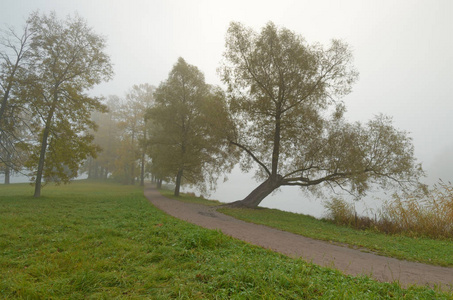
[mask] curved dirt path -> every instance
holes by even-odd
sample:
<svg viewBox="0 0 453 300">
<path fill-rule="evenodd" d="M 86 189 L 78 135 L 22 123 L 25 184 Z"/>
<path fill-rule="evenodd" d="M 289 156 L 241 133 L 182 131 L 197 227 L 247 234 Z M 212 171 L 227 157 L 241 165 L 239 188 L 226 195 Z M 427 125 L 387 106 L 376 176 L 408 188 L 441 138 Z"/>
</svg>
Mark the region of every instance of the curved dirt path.
<svg viewBox="0 0 453 300">
<path fill-rule="evenodd" d="M 291 233 L 260 225 L 245 222 L 223 214 L 216 211 L 215 208 L 197 204 L 186 203 L 161 196 L 157 189 L 147 185 L 144 192 L 148 200 L 158 208 L 175 217 L 209 229 L 218 229 L 229 236 L 293 257 L 299 257 L 319 265 L 337 269 L 346 274 L 353 275 L 368 275 L 376 280 L 390 282 L 398 281 L 404 287 L 416 284 L 431 287 L 437 286 L 446 291 L 453 291 L 453 268 L 435 266 L 395 259 L 364 252 L 332 244 L 328 242 L 316 240 Z"/>
</svg>

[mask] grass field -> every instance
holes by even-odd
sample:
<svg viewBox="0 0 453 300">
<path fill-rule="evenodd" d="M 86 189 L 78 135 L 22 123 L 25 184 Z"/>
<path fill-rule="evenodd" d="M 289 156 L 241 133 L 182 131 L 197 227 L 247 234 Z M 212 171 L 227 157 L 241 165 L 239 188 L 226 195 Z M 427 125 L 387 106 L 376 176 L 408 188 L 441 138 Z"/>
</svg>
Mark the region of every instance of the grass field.
<svg viewBox="0 0 453 300">
<path fill-rule="evenodd" d="M 47 186 L 43 191 L 44 198 L 32 199 L 33 189 L 27 184 L 0 185 L 0 298 L 41 299 L 256 299 L 411 299 L 451 299 L 452 295 L 420 287 L 401 289 L 398 284 L 380 283 L 365 277 L 352 277 L 296 259 L 292 259 L 230 238 L 216 231 L 203 229 L 168 216 L 149 204 L 139 187 L 77 182 L 67 186 Z"/>
<path fill-rule="evenodd" d="M 222 208 L 219 211 L 245 221 L 261 224 L 320 240 L 331 241 L 343 244 L 347 244 L 355 248 L 361 248 L 365 251 L 371 251 L 385 256 L 443 266 L 453 266 L 453 240 L 439 240 L 427 238 L 417 238 L 406 236 L 403 234 L 389 235 L 372 230 L 359 230 L 345 226 L 341 226 L 309 216 L 265 208 L 252 210 L 253 209 L 240 209 Z"/>
<path fill-rule="evenodd" d="M 388 235 L 372 230 L 358 230 L 350 227 L 337 225 L 324 220 L 320 220 L 310 216 L 272 209 L 262 208 L 254 209 L 220 208 L 219 211 L 234 217 L 245 221 L 264 225 L 316 239 L 349 245 L 351 247 L 377 253 L 381 255 L 430 264 L 444 266 L 453 266 L 453 240 L 442 240 L 427 238 L 420 238 L 403 235 L 405 234 Z M 184 195 L 175 199 L 183 201 L 196 203 L 213 206 L 222 204 L 217 201 L 202 199 L 188 195 Z M 171 191 L 163 190 L 160 192 L 167 197 L 173 197 Z"/>
</svg>

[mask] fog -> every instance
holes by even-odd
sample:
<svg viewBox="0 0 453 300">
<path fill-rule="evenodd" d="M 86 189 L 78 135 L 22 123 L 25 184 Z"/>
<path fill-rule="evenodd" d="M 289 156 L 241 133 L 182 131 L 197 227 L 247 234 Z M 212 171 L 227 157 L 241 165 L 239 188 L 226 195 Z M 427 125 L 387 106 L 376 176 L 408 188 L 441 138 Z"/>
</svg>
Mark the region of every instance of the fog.
<svg viewBox="0 0 453 300">
<path fill-rule="evenodd" d="M 115 72 L 114 79 L 91 90 L 92 95 L 123 95 L 133 84 L 148 83 L 156 86 L 165 78 L 178 57 L 182 57 L 189 63 L 196 66 L 205 74 L 207 83 L 222 85 L 216 70 L 222 59 L 226 31 L 231 21 L 238 21 L 257 30 L 270 21 L 301 34 L 310 43 L 319 42 L 326 45 L 333 37 L 347 42 L 353 50 L 356 68 L 360 73 L 359 81 L 355 85 L 351 94 L 343 99 L 348 110 L 346 117 L 351 121 L 365 121 L 380 113 L 392 116 L 396 127 L 410 133 L 415 147 L 415 154 L 427 173 L 426 183 L 435 183 L 440 177 L 445 181 L 453 181 L 453 128 L 450 120 L 453 110 L 453 2 L 448 0 L 404 1 L 155 1 L 75 1 L 3 0 L 0 19 L 3 24 L 12 25 L 19 29 L 31 12 L 38 9 L 42 12 L 55 11 L 60 18 L 78 12 L 96 32 L 106 37 Z M 322 208 L 319 200 L 309 200 L 306 195 L 293 188 L 283 188 L 265 201 L 261 205 L 321 216 Z M 258 184 L 253 178 L 253 174 L 243 174 L 236 169 L 229 177 L 229 181 L 219 184 L 217 191 L 211 197 L 226 201 L 237 200 L 244 196 Z"/>
</svg>

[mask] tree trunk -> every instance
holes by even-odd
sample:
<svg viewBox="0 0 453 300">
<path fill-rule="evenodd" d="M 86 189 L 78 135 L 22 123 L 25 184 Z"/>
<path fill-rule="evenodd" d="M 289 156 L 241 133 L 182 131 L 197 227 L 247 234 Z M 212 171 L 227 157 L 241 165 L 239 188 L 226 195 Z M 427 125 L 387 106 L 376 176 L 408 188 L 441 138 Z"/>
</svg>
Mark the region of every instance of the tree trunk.
<svg viewBox="0 0 453 300">
<path fill-rule="evenodd" d="M 58 95 L 55 91 L 53 102 L 45 123 L 45 127 L 43 133 L 41 148 L 36 179 L 35 184 L 35 188 L 34 197 L 39 198 L 41 194 L 41 185 L 43 172 L 44 168 L 45 158 L 48 142 L 48 137 L 50 132 L 53 115 L 55 111 L 58 99 Z"/>
<path fill-rule="evenodd" d="M 9 95 L 11 90 L 13 86 L 14 77 L 19 65 L 19 61 L 21 60 L 21 54 L 19 53 L 15 64 L 11 71 L 10 77 L 6 79 L 8 83 L 6 89 L 4 92 L 0 109 L 0 119 L 1 121 L 6 110 L 7 104 L 9 99 Z"/>
<path fill-rule="evenodd" d="M 179 169 L 176 180 L 176 184 L 174 194 L 175 196 L 179 196 L 180 192 L 181 181 L 182 181 L 183 170 L 181 169 L 180 171 Z"/>
<path fill-rule="evenodd" d="M 131 163 L 131 168 L 130 179 L 129 177 L 130 181 L 130 184 L 133 185 L 135 184 L 135 162 Z"/>
<path fill-rule="evenodd" d="M 41 146 L 40 156 L 38 164 L 37 177 L 36 175 L 35 187 L 34 198 L 39 198 L 41 194 L 41 186 L 42 178 L 44 167 L 45 157 L 47 146 L 47 141 L 50 130 L 50 121 L 48 126 L 46 121 L 46 126 L 44 130 L 43 135 Z"/>
<path fill-rule="evenodd" d="M 92 179 L 92 160 L 93 160 L 91 156 L 88 160 L 88 175 L 87 179 Z"/>
<path fill-rule="evenodd" d="M 4 172 L 4 176 L 5 176 L 4 180 L 4 184 L 10 184 L 10 181 L 11 169 L 9 165 L 10 161 L 11 163 L 11 158 L 12 154 L 9 152 L 7 152 L 6 159 L 7 163 L 3 166 L 5 167 Z"/>
<path fill-rule="evenodd" d="M 140 182 L 140 186 L 144 186 L 145 167 L 145 153 L 143 150 L 141 160 L 141 167 Z"/>
<path fill-rule="evenodd" d="M 144 117 L 144 121 L 143 142 L 142 150 L 141 165 L 140 185 L 140 186 L 144 186 L 145 168 L 145 154 L 147 149 L 146 148 L 147 143 L 146 142 L 147 138 L 146 121 L 146 117 Z"/>
<path fill-rule="evenodd" d="M 264 199 L 276 189 L 281 186 L 281 181 L 282 177 L 279 175 L 270 177 L 256 188 L 246 197 L 242 200 L 236 201 L 228 204 L 225 206 L 234 207 L 256 208 L 262 201 Z"/>
<path fill-rule="evenodd" d="M 249 195 L 242 200 L 236 201 L 225 206 L 236 207 L 256 208 L 262 201 L 264 199 L 276 189 L 281 186 L 283 177 L 276 172 L 278 172 L 278 168 L 280 152 L 281 128 L 281 110 L 279 106 L 275 115 L 275 125 L 273 145 L 272 162 L 270 174 L 269 178 L 252 191 Z"/>
<path fill-rule="evenodd" d="M 157 188 L 160 189 L 162 188 L 162 179 L 158 179 L 157 182 Z"/>
<path fill-rule="evenodd" d="M 8 100 L 9 94 L 9 90 L 7 89 L 3 96 L 1 105 L 0 110 L 0 122 L 3 118 L 4 113 L 6 110 L 6 108 Z"/>
<path fill-rule="evenodd" d="M 96 160 L 95 162 L 95 166 L 94 177 L 96 180 L 100 178 L 101 177 L 100 172 L 101 172 L 99 164 Z"/>
<path fill-rule="evenodd" d="M 4 184 L 10 184 L 10 167 L 7 165 L 5 165 L 5 169 L 4 173 L 5 177 Z"/>
</svg>

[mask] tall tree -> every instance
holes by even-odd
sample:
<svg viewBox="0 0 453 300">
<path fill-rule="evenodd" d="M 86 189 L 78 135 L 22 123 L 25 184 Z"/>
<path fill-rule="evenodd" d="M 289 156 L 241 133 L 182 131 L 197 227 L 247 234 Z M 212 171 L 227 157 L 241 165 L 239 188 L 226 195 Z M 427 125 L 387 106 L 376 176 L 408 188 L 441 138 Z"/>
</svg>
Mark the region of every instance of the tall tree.
<svg viewBox="0 0 453 300">
<path fill-rule="evenodd" d="M 117 158 L 117 154 L 120 142 L 121 132 L 118 125 L 120 117 L 120 111 L 121 101 L 118 96 L 110 95 L 106 103 L 108 111 L 106 112 L 100 112 L 96 111 L 92 113 L 92 121 L 99 125 L 97 131 L 92 130 L 91 132 L 94 136 L 94 143 L 102 149 L 96 158 L 89 157 L 86 163 L 86 168 L 88 172 L 88 179 L 106 179 L 109 173 L 115 172 L 115 161 Z"/>
<path fill-rule="evenodd" d="M 149 116 L 153 126 L 150 140 L 151 149 L 150 153 L 153 161 L 154 169 L 162 177 L 169 177 L 174 179 L 176 185 L 174 195 L 179 196 L 180 188 L 183 181 L 187 184 L 196 185 L 202 190 L 205 180 L 212 185 L 225 168 L 229 168 L 227 136 L 231 134 L 229 117 L 227 113 L 223 92 L 205 83 L 204 76 L 197 67 L 188 64 L 180 57 L 170 73 L 168 79 L 155 90 L 155 106 L 149 110 Z"/>
<path fill-rule="evenodd" d="M 30 83 L 26 87 L 32 110 L 35 117 L 33 126 L 39 130 L 39 143 L 29 161 L 28 166 L 36 171 L 34 196 L 39 197 L 41 193 L 42 179 L 67 182 L 72 176 L 76 175 L 81 162 L 88 156 L 95 156 L 98 148 L 92 144 L 93 136 L 87 133 L 96 125 L 90 120 L 91 112 L 96 110 L 101 111 L 105 110 L 105 106 L 101 104 L 100 99 L 88 96 L 86 91 L 102 81 L 110 79 L 113 73 L 109 57 L 104 51 L 106 45 L 104 38 L 93 32 L 82 18 L 76 15 L 73 19 L 69 16 L 64 20 L 59 20 L 55 13 L 46 14 L 33 13 L 28 20 L 33 36 L 31 44 L 33 65 L 29 69 Z"/>
<path fill-rule="evenodd" d="M 25 74 L 30 57 L 30 41 L 32 34 L 27 24 L 19 34 L 13 28 L 1 29 L 0 34 L 0 117 L 0 169 L 3 169 L 5 176 L 5 184 L 9 183 L 9 177 L 12 171 L 17 171 L 21 168 L 24 161 L 24 152 L 19 145 L 23 144 L 25 136 L 27 115 L 26 105 L 18 95 L 18 91 Z"/>
<path fill-rule="evenodd" d="M 126 100 L 121 109 L 119 126 L 123 131 L 123 141 L 122 146 L 125 147 L 122 156 L 118 158 L 118 163 L 122 163 L 125 170 L 128 170 L 129 174 L 122 174 L 128 179 L 128 183 L 134 184 L 135 182 L 136 174 L 139 173 L 140 181 L 140 186 L 144 185 L 146 157 L 147 135 L 146 117 L 145 119 L 146 112 L 153 104 L 153 95 L 155 88 L 148 84 L 141 84 L 139 85 L 135 85 L 126 93 Z M 137 172 L 137 167 L 139 167 L 139 172 Z M 139 166 L 137 166 L 137 162 L 139 162 Z"/>
<path fill-rule="evenodd" d="M 229 142 L 243 151 L 242 167 L 249 170 L 255 162 L 259 167 L 256 176 L 264 181 L 244 199 L 233 204 L 237 206 L 255 207 L 268 195 L 276 189 L 283 186 L 317 187 L 326 186 L 345 190 L 357 196 L 363 195 L 372 182 L 384 185 L 393 183 L 404 184 L 417 181 L 422 172 L 413 155 L 413 147 L 407 134 L 393 128 L 389 117 L 380 116 L 366 124 L 348 124 L 343 117 L 345 107 L 339 99 L 350 92 L 352 83 L 357 80 L 357 73 L 352 66 L 352 55 L 345 43 L 334 39 L 327 49 L 318 44 L 309 46 L 302 37 L 285 28 L 278 28 L 270 22 L 258 33 L 238 23 L 231 23 L 226 38 L 225 62 L 221 69 L 222 79 L 228 86 L 230 97 L 230 109 L 235 119 L 237 136 Z"/>
<path fill-rule="evenodd" d="M 132 97 L 138 100 L 139 106 L 142 110 L 142 111 L 139 129 L 140 131 L 139 141 L 140 153 L 140 186 L 144 186 L 145 173 L 145 169 L 148 159 L 147 153 L 148 137 L 149 134 L 147 130 L 148 128 L 148 119 L 146 113 L 154 104 L 154 95 L 155 87 L 147 84 L 134 85 L 131 94 Z"/>
</svg>

